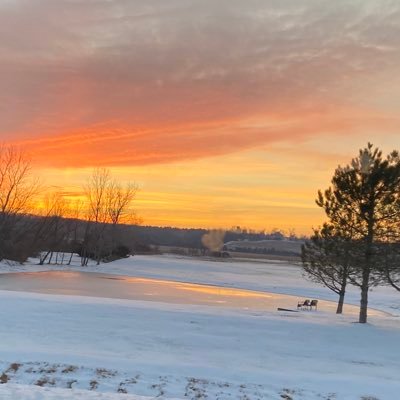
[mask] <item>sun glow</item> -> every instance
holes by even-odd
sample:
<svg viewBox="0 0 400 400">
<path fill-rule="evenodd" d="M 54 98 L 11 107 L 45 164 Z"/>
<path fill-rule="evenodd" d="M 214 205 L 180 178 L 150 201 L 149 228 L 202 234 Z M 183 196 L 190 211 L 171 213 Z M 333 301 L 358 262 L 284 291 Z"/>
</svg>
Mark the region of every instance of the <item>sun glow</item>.
<svg viewBox="0 0 400 400">
<path fill-rule="evenodd" d="M 95 166 L 110 168 L 117 179 L 137 182 L 140 189 L 134 206 L 145 224 L 189 227 L 224 228 L 239 225 L 256 229 L 295 228 L 298 233 L 308 233 L 324 219 L 314 202 L 317 190 L 327 187 L 333 172 L 339 163 L 347 163 L 369 140 L 386 152 L 398 147 L 399 57 L 396 25 L 397 7 L 379 7 L 371 0 L 366 0 L 361 21 L 359 9 L 346 2 L 321 7 L 317 2 L 295 1 L 290 7 L 279 2 L 236 2 L 234 7 L 224 7 L 211 0 L 200 1 L 192 10 L 182 0 L 163 6 L 133 2 L 102 2 L 98 4 L 81 1 L 49 4 L 40 0 L 18 7 L 18 1 L 1 5 L 0 24 L 5 33 L 0 51 L 0 104 L 0 139 L 19 146 L 33 155 L 36 169 L 52 192 L 59 191 L 67 202 L 82 199 L 82 185 Z M 327 15 L 335 16 L 336 24 L 326 24 Z M 34 27 L 26 23 L 32 16 L 36 18 Z M 373 20 L 377 22 L 366 27 L 365 22 Z"/>
</svg>

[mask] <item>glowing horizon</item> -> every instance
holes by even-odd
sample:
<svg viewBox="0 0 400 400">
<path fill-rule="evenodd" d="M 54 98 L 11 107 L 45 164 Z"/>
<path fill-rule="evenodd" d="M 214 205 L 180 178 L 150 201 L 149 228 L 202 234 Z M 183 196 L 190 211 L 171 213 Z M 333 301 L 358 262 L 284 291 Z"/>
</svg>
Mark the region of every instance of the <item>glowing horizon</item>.
<svg viewBox="0 0 400 400">
<path fill-rule="evenodd" d="M 386 152 L 399 148 L 400 60 L 400 6 L 388 0 L 322 1 L 203 0 L 162 2 L 137 0 L 55 2 L 51 0 L 13 0 L 0 3 L 0 140 L 23 148 L 32 155 L 36 171 L 51 188 L 68 193 L 72 198 L 80 195 L 80 188 L 95 166 L 107 167 L 120 181 L 136 181 L 140 189 L 134 207 L 145 225 L 214 228 L 227 228 L 238 225 L 255 229 L 295 229 L 298 234 L 309 233 L 324 220 L 323 214 L 314 203 L 317 190 L 327 188 L 336 165 L 348 163 L 369 140 Z"/>
</svg>

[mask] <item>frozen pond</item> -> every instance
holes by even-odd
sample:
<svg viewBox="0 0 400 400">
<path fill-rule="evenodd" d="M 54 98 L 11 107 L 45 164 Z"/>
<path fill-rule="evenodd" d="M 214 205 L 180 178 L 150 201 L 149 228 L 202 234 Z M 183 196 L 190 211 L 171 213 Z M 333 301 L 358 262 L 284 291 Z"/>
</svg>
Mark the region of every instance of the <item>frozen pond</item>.
<svg viewBox="0 0 400 400">
<path fill-rule="evenodd" d="M 47 294 L 70 295 L 151 301 L 178 304 L 205 305 L 209 306 L 256 310 L 275 311 L 278 307 L 292 309 L 296 309 L 298 300 L 305 299 L 300 297 L 273 293 L 254 291 L 207 285 L 203 285 L 173 281 L 152 279 L 98 273 L 51 271 L 44 272 L 5 273 L 0 275 L 0 290 L 20 291 Z M 333 302 L 319 300 L 317 309 L 334 313 L 337 305 Z M 346 305 L 346 314 L 358 314 L 358 307 Z M 369 315 L 384 314 L 377 311 L 370 310 Z"/>
</svg>

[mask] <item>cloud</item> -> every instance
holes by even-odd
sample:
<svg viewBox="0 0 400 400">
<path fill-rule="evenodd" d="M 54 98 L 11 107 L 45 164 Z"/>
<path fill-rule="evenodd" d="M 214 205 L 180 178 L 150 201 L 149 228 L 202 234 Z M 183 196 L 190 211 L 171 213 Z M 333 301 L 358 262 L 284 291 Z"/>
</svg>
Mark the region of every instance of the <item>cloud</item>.
<svg viewBox="0 0 400 400">
<path fill-rule="evenodd" d="M 40 155 L 35 161 L 43 166 L 64 167 L 90 167 L 94 165 L 110 166 L 158 164 L 222 155 L 252 148 L 282 142 L 302 141 L 325 132 L 333 132 L 344 135 L 350 131 L 355 132 L 355 125 L 370 129 L 393 131 L 400 126 L 400 119 L 392 119 L 369 115 L 368 119 L 363 115 L 349 117 L 345 115 L 323 115 L 304 116 L 287 120 L 278 120 L 266 121 L 264 117 L 260 120 L 236 121 L 221 121 L 217 123 L 206 123 L 190 125 L 172 125 L 134 131 L 128 128 L 114 124 L 110 126 L 98 125 L 92 128 L 55 136 L 50 135 L 28 140 L 15 141 L 17 145 L 27 148 L 33 154 Z"/>
<path fill-rule="evenodd" d="M 33 152 L 41 151 L 43 162 L 56 166 L 73 165 L 78 166 L 158 163 L 222 154 L 283 140 L 295 142 L 324 133 L 341 133 L 373 128 L 391 131 L 399 129 L 399 122 L 391 113 L 366 100 L 374 97 L 377 87 L 390 86 L 397 78 L 400 55 L 398 40 L 400 33 L 400 6 L 391 1 L 331 1 L 197 0 L 173 0 L 166 2 L 151 0 L 88 1 L 17 0 L 0 4 L 0 139 L 25 144 Z"/>
</svg>

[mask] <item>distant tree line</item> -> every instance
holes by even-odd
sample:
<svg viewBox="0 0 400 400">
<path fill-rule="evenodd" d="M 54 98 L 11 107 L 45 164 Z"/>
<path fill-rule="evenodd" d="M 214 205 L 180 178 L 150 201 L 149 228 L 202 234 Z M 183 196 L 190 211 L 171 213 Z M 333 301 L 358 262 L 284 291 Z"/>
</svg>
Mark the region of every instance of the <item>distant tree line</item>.
<svg viewBox="0 0 400 400">
<path fill-rule="evenodd" d="M 397 150 L 384 157 L 380 150 L 369 143 L 350 164 L 344 167 L 338 167 L 332 179 L 331 187 L 318 193 L 317 205 L 325 211 L 328 221 L 320 228 L 315 230 L 310 240 L 303 246 L 302 253 L 303 266 L 306 276 L 315 281 L 321 283 L 339 295 L 337 314 L 342 312 L 347 285 L 352 284 L 360 289 L 360 304 L 359 323 L 367 323 L 368 295 L 371 288 L 380 285 L 389 285 L 400 292 L 400 157 Z"/>
<path fill-rule="evenodd" d="M 205 229 L 187 228 L 165 227 L 135 225 L 128 228 L 142 245 L 150 250 L 150 246 L 161 246 L 178 247 L 190 249 L 205 249 L 202 239 L 211 230 Z M 302 241 L 306 240 L 303 236 L 299 237 L 293 235 L 289 237 L 279 230 L 274 230 L 270 232 L 266 231 L 260 231 L 250 230 L 246 228 L 234 227 L 225 231 L 224 242 L 239 241 L 286 240 Z M 255 248 L 252 252 L 256 252 Z"/>
</svg>

